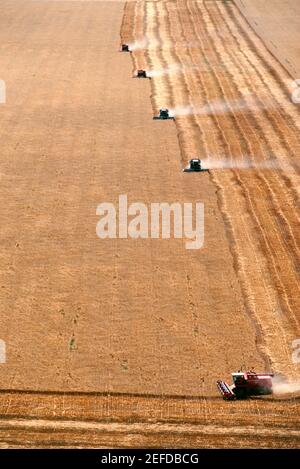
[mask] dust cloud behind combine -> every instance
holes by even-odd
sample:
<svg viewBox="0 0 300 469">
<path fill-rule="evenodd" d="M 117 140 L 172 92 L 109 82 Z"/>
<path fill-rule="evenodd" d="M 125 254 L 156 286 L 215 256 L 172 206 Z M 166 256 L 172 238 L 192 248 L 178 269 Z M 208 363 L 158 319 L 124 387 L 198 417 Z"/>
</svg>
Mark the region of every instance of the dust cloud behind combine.
<svg viewBox="0 0 300 469">
<path fill-rule="evenodd" d="M 273 379 L 273 390 L 275 395 L 281 395 L 295 394 L 299 395 L 300 393 L 300 379 L 298 380 L 290 380 L 286 378 L 275 376 Z"/>
<path fill-rule="evenodd" d="M 267 109 L 263 102 L 256 102 L 254 96 L 250 96 L 244 98 L 240 100 L 224 101 L 226 100 L 216 101 L 212 101 L 203 106 L 191 105 L 184 105 L 178 106 L 174 108 L 170 108 L 170 114 L 175 117 L 177 116 L 200 115 L 205 116 L 222 114 L 235 112 L 240 111 L 256 112 L 259 110 Z"/>
</svg>

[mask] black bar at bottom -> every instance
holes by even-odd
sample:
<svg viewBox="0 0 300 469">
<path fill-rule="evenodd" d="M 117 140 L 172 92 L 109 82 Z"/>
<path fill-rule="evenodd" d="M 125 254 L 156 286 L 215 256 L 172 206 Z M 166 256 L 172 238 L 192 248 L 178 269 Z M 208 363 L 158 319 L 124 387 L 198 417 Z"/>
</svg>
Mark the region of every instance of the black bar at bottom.
<svg viewBox="0 0 300 469">
<path fill-rule="evenodd" d="M 299 456 L 299 449 L 291 450 L 254 450 L 236 450 L 230 449 L 226 450 L 194 449 L 126 449 L 122 450 L 106 449 L 73 449 L 60 450 L 62 449 L 14 450 L 7 449 L 0 451 L 0 466 L 5 462 L 13 463 L 11 462 L 21 463 L 23 468 L 26 463 L 32 465 L 39 465 L 45 461 L 47 465 L 58 464 L 73 464 L 79 467 L 97 467 L 105 469 L 109 466 L 120 466 L 126 468 L 148 467 L 162 465 L 181 465 L 193 467 L 207 467 L 207 464 L 217 463 L 234 465 L 236 460 L 240 463 L 245 460 L 248 464 L 257 462 L 261 465 L 263 462 L 269 466 L 273 461 L 278 464 L 282 463 L 286 466 L 291 459 L 291 463 L 295 457 Z"/>
</svg>

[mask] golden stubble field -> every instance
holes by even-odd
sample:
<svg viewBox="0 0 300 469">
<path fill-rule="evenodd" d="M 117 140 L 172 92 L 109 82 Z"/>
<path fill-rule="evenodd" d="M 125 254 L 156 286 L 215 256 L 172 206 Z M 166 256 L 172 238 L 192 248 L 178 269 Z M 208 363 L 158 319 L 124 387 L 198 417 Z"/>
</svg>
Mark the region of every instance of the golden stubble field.
<svg viewBox="0 0 300 469">
<path fill-rule="evenodd" d="M 225 404 L 216 393 L 215 379 L 228 377 L 240 364 L 278 371 L 296 379 L 300 369 L 291 362 L 291 343 L 299 334 L 298 205 L 299 179 L 297 157 L 299 146 L 299 110 L 290 104 L 285 83 L 290 77 L 264 46 L 231 2 L 157 1 L 120 3 L 114 2 L 5 1 L 1 3 L 0 68 L 7 85 L 7 103 L 0 108 L 2 142 L 0 199 L 1 235 L 1 302 L 0 323 L 1 339 L 7 343 L 7 363 L 0 366 L 0 436 L 3 446 L 118 446 L 235 446 L 290 447 L 299 445 L 299 400 L 292 396 Z M 116 202 L 120 194 L 127 194 L 129 201 L 158 202 L 205 202 L 205 245 L 200 251 L 187 251 L 182 240 L 99 240 L 96 235 L 96 206 L 103 201 Z M 160 106 L 204 106 L 211 101 L 232 111 L 178 116 L 176 123 L 151 121 Z M 212 158 L 217 169 L 209 174 L 188 175 L 181 172 L 188 158 L 200 154 Z M 168 73 L 148 81 L 131 79 L 136 68 L 167 69 L 174 63 L 181 73 Z M 121 38 L 125 43 L 148 38 L 149 47 L 135 50 L 132 56 L 118 53 L 122 20 Z"/>
</svg>

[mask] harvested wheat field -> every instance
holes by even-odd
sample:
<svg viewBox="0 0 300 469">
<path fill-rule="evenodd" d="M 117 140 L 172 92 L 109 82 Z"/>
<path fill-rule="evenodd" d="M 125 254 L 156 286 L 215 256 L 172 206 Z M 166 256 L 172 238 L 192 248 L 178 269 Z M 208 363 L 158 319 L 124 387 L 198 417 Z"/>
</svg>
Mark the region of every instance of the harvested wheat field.
<svg viewBox="0 0 300 469">
<path fill-rule="evenodd" d="M 6 102 L 0 105 L 1 138 L 0 197 L 1 242 L 0 281 L 0 339 L 6 343 L 6 361 L 0 364 L 0 448 L 62 447 L 132 447 L 283 448 L 300 447 L 300 363 L 293 359 L 293 342 L 300 338 L 300 262 L 299 197 L 300 105 L 290 101 L 293 70 L 299 70 L 299 27 L 290 29 L 283 16 L 282 29 L 295 48 L 289 57 L 292 68 L 283 63 L 285 47 L 284 37 L 272 51 L 266 38 L 273 22 L 264 29 L 265 38 L 247 20 L 247 1 L 183 0 L 108 1 L 86 0 L 2 0 L 0 7 L 0 74 L 6 85 Z M 184 239 L 98 239 L 96 206 L 103 202 L 118 203 L 119 194 L 127 195 L 129 202 L 204 203 L 204 246 L 200 249 L 186 250 Z M 216 386 L 216 379 L 230 380 L 230 373 L 243 366 L 286 376 L 292 386 L 278 388 L 273 395 L 229 402 L 222 400 Z M 211 171 L 195 174 L 182 173 L 190 158 L 199 156 Z M 169 108 L 176 120 L 152 121 L 162 107 Z M 145 69 L 152 80 L 133 79 L 136 69 Z M 120 43 L 129 43 L 132 54 L 119 52 Z M 273 18 L 282 13 L 279 1 L 272 11 Z M 268 6 L 267 0 L 259 22 L 262 26 Z M 285 7 L 296 2 L 285 0 Z"/>
</svg>

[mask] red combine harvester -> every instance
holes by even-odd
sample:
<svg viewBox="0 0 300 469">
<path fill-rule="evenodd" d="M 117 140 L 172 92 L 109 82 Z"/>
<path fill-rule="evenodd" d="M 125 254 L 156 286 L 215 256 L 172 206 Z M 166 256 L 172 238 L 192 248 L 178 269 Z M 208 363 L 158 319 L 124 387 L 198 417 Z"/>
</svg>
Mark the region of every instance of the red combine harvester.
<svg viewBox="0 0 300 469">
<path fill-rule="evenodd" d="M 272 382 L 273 374 L 257 374 L 255 371 L 251 370 L 246 372 L 239 371 L 232 374 L 233 383 L 230 387 L 225 381 L 219 380 L 217 382 L 217 386 L 224 400 L 245 399 L 251 396 L 268 395 L 273 393 L 272 386 Z"/>
</svg>

